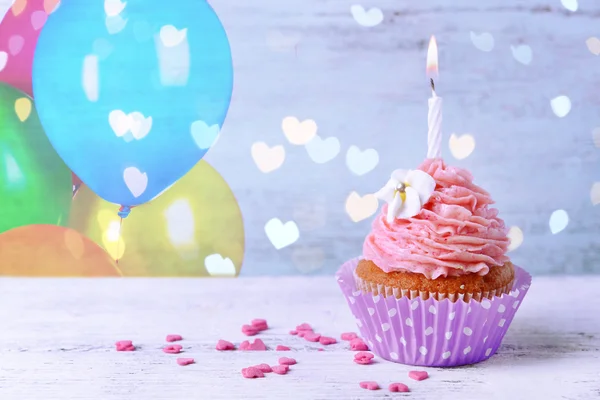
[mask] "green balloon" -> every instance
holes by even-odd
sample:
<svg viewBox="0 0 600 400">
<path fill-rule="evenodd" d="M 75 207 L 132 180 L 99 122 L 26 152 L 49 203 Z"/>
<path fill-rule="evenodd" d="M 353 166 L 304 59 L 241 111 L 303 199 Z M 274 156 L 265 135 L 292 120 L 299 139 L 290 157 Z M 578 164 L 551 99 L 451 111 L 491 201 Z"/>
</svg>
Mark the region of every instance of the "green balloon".
<svg viewBox="0 0 600 400">
<path fill-rule="evenodd" d="M 7 84 L 0 83 L 0 233 L 21 226 L 33 224 L 49 224 L 66 226 L 72 198 L 72 176 L 70 171 L 55 151 L 45 134 L 35 109 L 33 101 L 29 96 Z"/>
</svg>

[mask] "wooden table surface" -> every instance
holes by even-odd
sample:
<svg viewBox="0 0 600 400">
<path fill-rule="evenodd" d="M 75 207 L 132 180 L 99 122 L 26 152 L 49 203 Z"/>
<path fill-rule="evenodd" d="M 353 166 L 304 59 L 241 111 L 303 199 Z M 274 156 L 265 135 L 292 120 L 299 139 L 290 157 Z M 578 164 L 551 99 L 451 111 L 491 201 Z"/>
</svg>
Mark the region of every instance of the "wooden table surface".
<svg viewBox="0 0 600 400">
<path fill-rule="evenodd" d="M 345 343 L 327 346 L 324 351 L 318 351 L 319 346 L 287 334 L 298 323 L 308 322 L 321 334 L 338 337 L 344 331 L 358 331 L 334 277 L 292 277 L 286 278 L 188 279 L 0 279 L 0 399 L 83 399 L 124 400 L 167 399 L 359 399 L 386 398 L 486 400 L 499 399 L 600 399 L 600 277 L 536 277 L 497 355 L 478 365 L 449 369 L 428 368 L 430 379 L 420 382 L 411 381 L 406 377 L 410 367 L 378 360 L 374 365 L 362 366 L 352 362 L 353 354 Z M 291 346 L 291 352 L 219 352 L 214 349 L 218 339 L 227 339 L 237 344 L 247 338 L 240 331 L 241 325 L 259 317 L 267 319 L 272 328 L 259 336 L 272 350 L 278 343 Z M 299 361 L 286 376 L 269 374 L 263 379 L 243 379 L 240 372 L 242 368 L 264 362 L 275 365 L 282 353 Z M 178 356 L 161 352 L 166 334 L 182 334 L 185 357 L 194 357 L 197 363 L 183 368 L 175 363 Z M 115 352 L 114 341 L 130 339 L 140 348 L 132 353 Z M 413 390 L 408 394 L 390 393 L 387 389 L 389 382 L 404 382 Z M 358 383 L 364 380 L 376 380 L 385 389 L 374 392 L 359 388 Z"/>
</svg>

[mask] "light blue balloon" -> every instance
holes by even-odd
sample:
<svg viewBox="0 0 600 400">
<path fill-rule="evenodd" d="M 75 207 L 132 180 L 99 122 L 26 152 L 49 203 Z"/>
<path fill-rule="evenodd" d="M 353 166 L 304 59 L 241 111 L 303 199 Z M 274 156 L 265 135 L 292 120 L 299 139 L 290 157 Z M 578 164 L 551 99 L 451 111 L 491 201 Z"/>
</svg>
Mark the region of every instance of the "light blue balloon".
<svg viewBox="0 0 600 400">
<path fill-rule="evenodd" d="M 47 135 L 57 152 L 76 175 L 98 195 L 108 201 L 126 206 L 142 204 L 154 198 L 184 175 L 200 160 L 215 141 L 226 116 L 232 94 L 233 70 L 229 43 L 224 29 L 213 9 L 204 0 L 128 0 L 124 2 L 117 0 L 94 1 L 62 0 L 61 5 L 48 19 L 39 37 L 33 64 L 33 92 L 39 117 Z"/>
</svg>

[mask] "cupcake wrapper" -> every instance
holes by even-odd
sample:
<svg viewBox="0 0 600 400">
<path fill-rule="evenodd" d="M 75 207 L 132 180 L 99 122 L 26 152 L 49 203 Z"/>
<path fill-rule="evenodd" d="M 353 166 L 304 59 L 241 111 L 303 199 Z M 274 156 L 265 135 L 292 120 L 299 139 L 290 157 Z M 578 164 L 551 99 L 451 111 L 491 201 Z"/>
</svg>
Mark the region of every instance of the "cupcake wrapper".
<svg viewBox="0 0 600 400">
<path fill-rule="evenodd" d="M 451 301 L 447 298 L 438 301 L 433 295 L 415 298 L 374 295 L 360 290 L 354 274 L 359 258 L 344 263 L 335 275 L 355 319 L 361 334 L 374 353 L 387 360 L 404 364 L 434 367 L 451 367 L 481 362 L 495 354 L 510 324 L 531 284 L 531 276 L 522 268 L 515 266 L 515 279 L 510 293 L 479 301 Z M 383 287 L 377 293 L 387 293 L 390 288 Z"/>
</svg>

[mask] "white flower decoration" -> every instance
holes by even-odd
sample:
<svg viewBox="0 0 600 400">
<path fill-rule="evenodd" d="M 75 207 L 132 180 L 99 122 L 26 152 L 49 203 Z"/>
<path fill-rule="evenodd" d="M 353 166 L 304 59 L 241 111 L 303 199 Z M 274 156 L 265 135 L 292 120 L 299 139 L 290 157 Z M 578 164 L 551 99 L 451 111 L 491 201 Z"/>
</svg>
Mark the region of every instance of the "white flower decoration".
<svg viewBox="0 0 600 400">
<path fill-rule="evenodd" d="M 406 219 L 414 216 L 418 214 L 423 206 L 430 198 L 436 186 L 435 180 L 428 174 L 420 170 L 399 170 L 392 171 L 390 179 L 382 189 L 375 193 L 376 197 L 388 203 L 387 220 L 388 223 L 393 222 L 395 218 L 402 219 Z"/>
</svg>

